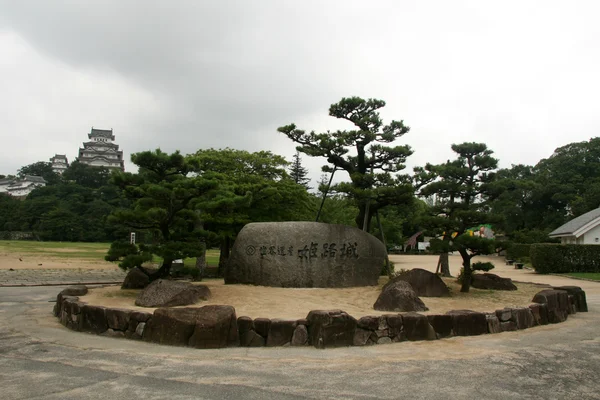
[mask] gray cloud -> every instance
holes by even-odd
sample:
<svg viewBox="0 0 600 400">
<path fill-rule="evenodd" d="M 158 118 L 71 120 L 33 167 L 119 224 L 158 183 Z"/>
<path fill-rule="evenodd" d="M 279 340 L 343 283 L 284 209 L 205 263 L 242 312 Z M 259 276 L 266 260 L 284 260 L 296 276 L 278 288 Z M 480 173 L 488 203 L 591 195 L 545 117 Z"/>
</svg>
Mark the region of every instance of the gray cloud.
<svg viewBox="0 0 600 400">
<path fill-rule="evenodd" d="M 327 116 L 327 106 L 345 96 L 384 98 L 389 105 L 381 112 L 385 119 L 402 119 L 413 128 L 400 142 L 410 144 L 416 150 L 408 165 L 443 161 L 451 156 L 449 144 L 464 141 L 485 141 L 495 151 L 505 167 L 513 163 L 535 163 L 561 145 L 595 136 L 600 120 L 594 106 L 600 87 L 598 42 L 600 31 L 594 17 L 599 12 L 595 2 L 503 2 L 501 7 L 482 2 L 310 1 L 222 1 L 216 2 L 168 1 L 0 1 L 0 48 L 12 61 L 0 68 L 2 79 L 4 120 L 3 145 L 11 155 L 0 161 L 0 173 L 10 173 L 20 166 L 65 151 L 72 159 L 90 126 L 116 129 L 117 141 L 127 153 L 159 147 L 188 153 L 203 147 L 233 147 L 251 150 L 267 149 L 290 157 L 295 146 L 276 132 L 277 126 L 293 122 L 308 130 L 334 129 L 347 126 Z M 322 161 L 305 159 L 316 177 Z"/>
</svg>

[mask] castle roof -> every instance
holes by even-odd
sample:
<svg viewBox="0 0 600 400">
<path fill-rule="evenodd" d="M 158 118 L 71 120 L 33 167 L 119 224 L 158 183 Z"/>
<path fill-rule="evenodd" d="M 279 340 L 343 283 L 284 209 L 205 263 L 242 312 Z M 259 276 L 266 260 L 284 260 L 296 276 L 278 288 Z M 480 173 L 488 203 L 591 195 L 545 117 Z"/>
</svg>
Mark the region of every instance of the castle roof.
<svg viewBox="0 0 600 400">
<path fill-rule="evenodd" d="M 90 134 L 88 134 L 88 138 L 97 137 L 101 137 L 108 138 L 112 140 L 116 139 L 115 138 L 112 129 L 108 130 L 100 129 L 96 129 L 92 127 L 91 130 Z"/>
</svg>

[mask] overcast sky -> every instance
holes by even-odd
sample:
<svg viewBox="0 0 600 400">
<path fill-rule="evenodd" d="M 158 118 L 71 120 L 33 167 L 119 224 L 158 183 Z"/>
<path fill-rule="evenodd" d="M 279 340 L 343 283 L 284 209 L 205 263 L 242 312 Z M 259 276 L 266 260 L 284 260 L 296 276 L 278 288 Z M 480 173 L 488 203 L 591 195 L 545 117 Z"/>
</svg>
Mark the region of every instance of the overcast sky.
<svg viewBox="0 0 600 400">
<path fill-rule="evenodd" d="M 505 167 L 518 163 L 533 164 L 569 142 L 589 140 L 600 132 L 600 2 L 596 1 L 315 1 L 178 1 L 88 0 L 56 1 L 0 0 L 0 130 L 2 151 L 0 174 L 14 174 L 21 165 L 47 160 L 57 152 L 73 160 L 91 127 L 113 130 L 127 160 L 126 168 L 131 170 L 130 153 L 157 148 L 187 154 L 206 147 L 272 151 L 291 159 L 296 145 L 275 130 L 294 121 L 301 129 L 323 131 L 351 127 L 327 115 L 330 104 L 350 96 L 384 99 L 388 105 L 381 111 L 384 121 L 403 120 L 412 130 L 397 142 L 410 145 L 416 153 L 408 159 L 408 167 L 451 159 L 450 144 L 466 141 L 486 142 Z M 319 177 L 323 159 L 302 158 L 314 178 Z"/>
</svg>

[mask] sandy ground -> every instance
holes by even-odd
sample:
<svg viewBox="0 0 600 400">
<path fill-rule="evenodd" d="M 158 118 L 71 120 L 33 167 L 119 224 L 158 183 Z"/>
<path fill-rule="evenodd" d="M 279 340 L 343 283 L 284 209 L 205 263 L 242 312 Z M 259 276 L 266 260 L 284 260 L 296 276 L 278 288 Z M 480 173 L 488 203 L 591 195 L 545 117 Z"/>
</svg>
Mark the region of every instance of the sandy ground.
<svg viewBox="0 0 600 400">
<path fill-rule="evenodd" d="M 310 310 L 323 309 L 342 309 L 357 318 L 366 315 L 379 315 L 387 313 L 373 310 L 373 306 L 387 277 L 382 277 L 379 286 L 369 287 L 335 289 L 313 288 L 300 289 L 278 288 L 244 285 L 224 285 L 221 280 L 207 280 L 200 283 L 209 287 L 213 295 L 209 301 L 198 303 L 196 307 L 211 304 L 228 304 L 234 306 L 238 316 L 297 319 L 306 317 Z M 525 270 L 516 270 L 511 266 L 506 266 L 503 257 L 480 257 L 497 265 L 493 272 L 510 277 L 516 281 L 518 291 L 492 291 L 472 289 L 469 294 L 459 293 L 460 287 L 453 278 L 445 279 L 446 284 L 451 288 L 452 298 L 421 298 L 430 310 L 425 314 L 440 313 L 455 309 L 470 309 L 480 311 L 492 311 L 508 306 L 521 306 L 529 304 L 534 294 L 542 289 L 539 283 L 549 285 L 565 285 L 565 278 L 537 275 Z M 115 286 L 93 289 L 83 300 L 89 303 L 114 307 L 132 308 L 149 311 L 154 309 L 135 307 L 134 302 L 137 291 L 124 291 Z M 421 268 L 435 271 L 438 256 L 407 256 L 397 255 L 391 257 L 398 270 L 403 269 Z M 451 272 L 456 276 L 460 268 L 461 260 L 459 256 L 450 256 Z M 574 285 L 600 290 L 600 284 L 592 282 L 572 281 Z"/>
</svg>

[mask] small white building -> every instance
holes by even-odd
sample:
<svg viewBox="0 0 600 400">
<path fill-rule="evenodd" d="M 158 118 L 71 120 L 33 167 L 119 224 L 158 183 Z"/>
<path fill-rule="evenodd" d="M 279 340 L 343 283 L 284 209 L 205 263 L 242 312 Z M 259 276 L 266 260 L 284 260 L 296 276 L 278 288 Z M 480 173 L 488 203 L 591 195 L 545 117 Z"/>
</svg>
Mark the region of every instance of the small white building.
<svg viewBox="0 0 600 400">
<path fill-rule="evenodd" d="M 600 207 L 589 212 L 577 217 L 556 229 L 548 235 L 552 238 L 560 238 L 562 244 L 600 244 Z"/>
<path fill-rule="evenodd" d="M 64 155 L 56 154 L 54 157 L 50 158 L 50 160 L 52 167 L 53 172 L 54 172 L 60 175 L 67 169 L 69 165 L 67 157 Z"/>
<path fill-rule="evenodd" d="M 15 180 L 6 188 L 6 193 L 14 197 L 24 198 L 32 192 L 35 188 L 47 185 L 46 182 L 42 177 L 38 176 L 26 175 L 24 178 Z"/>
</svg>

